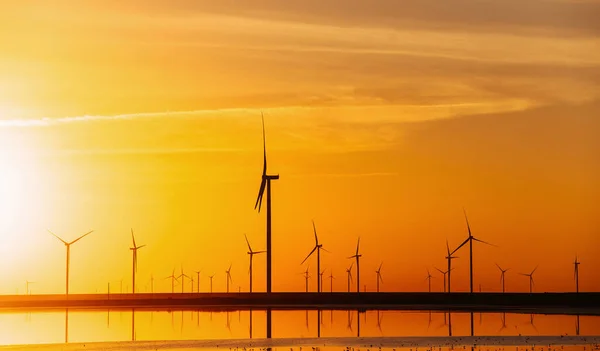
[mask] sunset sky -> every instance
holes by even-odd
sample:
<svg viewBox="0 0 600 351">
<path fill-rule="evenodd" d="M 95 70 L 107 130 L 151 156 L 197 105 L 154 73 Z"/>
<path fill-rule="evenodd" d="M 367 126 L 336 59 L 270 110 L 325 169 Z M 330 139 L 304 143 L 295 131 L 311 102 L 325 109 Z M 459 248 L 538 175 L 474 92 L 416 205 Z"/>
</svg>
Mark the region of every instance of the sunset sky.
<svg viewBox="0 0 600 351">
<path fill-rule="evenodd" d="M 0 294 L 24 293 L 26 280 L 34 281 L 32 293 L 64 293 L 65 247 L 45 230 L 49 229 L 69 241 L 92 229 L 96 232 L 73 245 L 71 255 L 71 293 L 106 291 L 107 282 L 131 286 L 131 227 L 139 244 L 148 245 L 139 251 L 138 288 L 143 291 L 154 273 L 157 291 L 171 290 L 166 277 L 173 270 L 202 270 L 201 290 L 208 289 L 208 274 L 216 273 L 214 291 L 225 290 L 225 269 L 232 263 L 233 287 L 248 291 L 248 258 L 244 232 L 256 250 L 265 250 L 265 213 L 253 211 L 262 169 L 261 110 L 265 116 L 270 173 L 280 173 L 281 179 L 273 183 L 273 291 L 304 290 L 301 262 L 314 245 L 311 222 L 314 218 L 324 247 L 332 252 L 322 254 L 322 268 L 333 269 L 336 290 L 346 291 L 345 271 L 359 235 L 361 239 L 361 284 L 375 290 L 375 269 L 383 260 L 383 291 L 416 291 L 426 289 L 426 268 L 444 267 L 445 239 L 454 247 L 468 237 L 462 210 L 465 206 L 475 236 L 499 246 L 475 245 L 475 286 L 487 291 L 500 289 L 498 264 L 511 268 L 506 278 L 508 291 L 528 290 L 527 278 L 516 274 L 535 269 L 536 292 L 574 290 L 572 260 L 579 255 L 581 291 L 600 290 L 600 49 L 600 0 L 459 1 L 262 0 L 243 2 L 191 0 L 142 0 L 38 1 L 25 0 L 0 3 Z M 453 290 L 468 290 L 468 252 L 463 250 L 454 264 Z M 255 290 L 265 290 L 265 256 L 255 257 Z M 441 291 L 441 275 L 436 273 L 433 288 Z M 317 262 L 310 261 L 312 276 Z"/>
</svg>

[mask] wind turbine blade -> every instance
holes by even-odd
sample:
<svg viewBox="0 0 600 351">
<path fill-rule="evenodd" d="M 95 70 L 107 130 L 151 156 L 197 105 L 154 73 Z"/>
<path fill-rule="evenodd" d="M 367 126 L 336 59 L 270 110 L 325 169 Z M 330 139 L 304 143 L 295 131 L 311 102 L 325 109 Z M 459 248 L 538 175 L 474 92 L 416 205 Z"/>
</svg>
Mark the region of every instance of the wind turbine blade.
<svg viewBox="0 0 600 351">
<path fill-rule="evenodd" d="M 353 267 L 354 262 L 351 262 L 351 264 L 349 269 L 350 271 Z"/>
<path fill-rule="evenodd" d="M 448 256 L 451 256 L 451 253 L 450 252 L 448 240 L 446 239 L 447 252 Z"/>
<path fill-rule="evenodd" d="M 135 249 L 136 245 L 134 235 L 133 230 L 131 227 L 131 231 L 133 246 Z"/>
<path fill-rule="evenodd" d="M 496 263 L 494 264 L 500 269 L 498 270 L 503 271 L 501 267 Z"/>
<path fill-rule="evenodd" d="M 266 185 L 266 178 L 263 177 L 259 191 L 255 205 L 254 209 L 256 210 L 258 208 L 259 213 L 261 208 L 263 196 Z"/>
<path fill-rule="evenodd" d="M 486 244 L 492 246 L 497 247 L 497 245 L 493 244 L 490 243 L 476 238 L 474 237 L 473 236 L 473 240 Z"/>
<path fill-rule="evenodd" d="M 463 206 L 463 210 L 466 222 L 468 229 L 469 237 L 473 236 L 472 235 L 469 222 L 468 219 L 465 208 Z"/>
<path fill-rule="evenodd" d="M 452 252 L 450 255 L 454 254 L 457 251 L 461 248 L 466 244 L 467 244 L 470 239 L 471 238 L 467 238 L 467 239 L 453 251 Z"/>
<path fill-rule="evenodd" d="M 314 220 L 312 221 L 313 229 L 315 238 L 315 242 L 317 246 L 319 242 L 318 243 L 318 238 L 315 224 Z"/>
<path fill-rule="evenodd" d="M 534 272 L 538 269 L 539 265 L 538 266 L 537 265 L 531 273 L 532 276 Z"/>
<path fill-rule="evenodd" d="M 94 230 L 90 231 L 74 240 L 68 244 L 73 244 L 78 241 L 82 239 L 84 237 L 92 233 L 93 231 Z"/>
<path fill-rule="evenodd" d="M 244 234 L 245 240 L 246 240 L 249 251 L 252 252 L 252 250 L 248 240 L 246 234 Z"/>
<path fill-rule="evenodd" d="M 359 252 L 360 237 L 358 237 L 357 247 L 356 250 L 356 254 L 354 255 L 358 256 Z"/>
<path fill-rule="evenodd" d="M 306 257 L 301 263 L 301 265 L 316 251 L 317 247 L 315 246 L 313 249 Z"/>
<path fill-rule="evenodd" d="M 440 272 L 440 273 L 445 275 L 447 272 L 445 272 L 440 269 L 436 267 L 434 268 Z"/>
<path fill-rule="evenodd" d="M 267 251 L 263 250 L 261 251 L 256 251 L 252 253 L 254 254 L 267 253 L 265 252 Z"/>
<path fill-rule="evenodd" d="M 378 275 L 381 282 L 382 283 L 383 283 L 383 279 L 380 273 L 379 275 Z"/>
<path fill-rule="evenodd" d="M 47 228 L 47 231 L 55 237 L 66 245 L 68 244 L 68 243 L 58 236 L 49 230 Z"/>
<path fill-rule="evenodd" d="M 328 253 L 332 253 L 330 251 L 321 246 L 320 249 Z"/>
<path fill-rule="evenodd" d="M 144 245 L 141 245 L 137 247 L 136 248 L 136 249 L 140 249 L 146 246 L 146 244 L 142 244 Z"/>
<path fill-rule="evenodd" d="M 382 266 L 383 262 L 381 262 L 379 267 L 378 270 L 379 271 L 381 271 Z"/>
</svg>

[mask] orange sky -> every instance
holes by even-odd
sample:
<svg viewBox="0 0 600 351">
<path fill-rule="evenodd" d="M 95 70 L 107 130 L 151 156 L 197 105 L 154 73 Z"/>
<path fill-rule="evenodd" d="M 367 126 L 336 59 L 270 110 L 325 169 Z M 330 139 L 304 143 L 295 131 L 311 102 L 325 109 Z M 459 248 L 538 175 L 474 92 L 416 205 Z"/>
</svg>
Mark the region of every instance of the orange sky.
<svg viewBox="0 0 600 351">
<path fill-rule="evenodd" d="M 572 263 L 576 253 L 581 257 L 581 290 L 600 290 L 600 211 L 596 203 L 600 195 L 600 88 L 600 28 L 594 14 L 600 11 L 597 1 L 535 0 L 525 9 L 516 1 L 493 3 L 462 0 L 452 9 L 427 0 L 412 4 L 381 0 L 375 6 L 359 1 L 259 1 L 250 5 L 181 0 L 148 2 L 140 1 L 58 1 L 44 5 L 29 0 L 3 4 L 0 17 L 0 293 L 24 292 L 26 280 L 36 281 L 31 291 L 64 293 L 64 246 L 46 232 L 47 227 L 69 241 L 94 228 L 94 233 L 72 247 L 71 292 L 105 291 L 107 282 L 131 286 L 130 228 L 134 227 L 138 242 L 149 245 L 139 252 L 138 287 L 143 291 L 152 272 L 157 278 L 156 290 L 171 289 L 164 279 L 173 268 L 216 273 L 215 290 L 224 290 L 226 267 L 232 262 L 234 286 L 248 287 L 245 232 L 256 250 L 265 248 L 264 215 L 253 211 L 262 166 L 260 110 L 265 112 L 270 171 L 282 176 L 273 186 L 274 291 L 303 290 L 300 262 L 313 246 L 311 219 L 315 220 L 324 246 L 323 267 L 334 271 L 336 290 L 346 289 L 344 272 L 359 235 L 362 248 L 362 282 L 375 289 L 375 269 L 383 259 L 383 291 L 423 291 L 426 268 L 442 267 L 446 237 L 454 247 L 467 236 L 461 207 L 466 206 L 475 235 L 500 247 L 475 246 L 475 285 L 487 290 L 499 290 L 499 274 L 494 262 L 513 269 L 507 274 L 507 289 L 525 291 L 528 279 L 515 274 L 541 266 L 536 273 L 536 291 L 573 290 Z M 466 250 L 455 263 L 454 290 L 468 289 Z M 264 287 L 265 257 L 255 259 L 255 289 Z M 433 288 L 442 289 L 439 274 Z"/>
</svg>

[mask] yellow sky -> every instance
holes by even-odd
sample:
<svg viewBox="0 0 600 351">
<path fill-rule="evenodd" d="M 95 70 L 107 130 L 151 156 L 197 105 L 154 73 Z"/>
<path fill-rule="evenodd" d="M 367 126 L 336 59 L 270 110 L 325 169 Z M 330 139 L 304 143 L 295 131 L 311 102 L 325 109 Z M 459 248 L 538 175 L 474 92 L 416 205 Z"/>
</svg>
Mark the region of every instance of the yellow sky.
<svg viewBox="0 0 600 351">
<path fill-rule="evenodd" d="M 143 290 L 152 272 L 157 278 L 156 289 L 168 290 L 169 282 L 162 280 L 173 268 L 216 273 L 215 290 L 224 290 L 224 270 L 232 262 L 234 286 L 247 290 L 247 257 L 243 234 L 247 233 L 255 249 L 265 249 L 264 214 L 253 211 L 262 166 L 260 110 L 265 112 L 270 171 L 282 174 L 273 189 L 274 290 L 303 290 L 300 262 L 312 247 L 311 219 L 315 220 L 328 254 L 324 254 L 322 267 L 333 270 L 338 291 L 345 289 L 344 271 L 360 234 L 363 255 L 361 280 L 374 290 L 376 268 L 383 259 L 384 290 L 425 290 L 426 268 L 442 267 L 446 237 L 454 247 L 467 237 L 461 207 L 466 206 L 475 235 L 500 247 L 475 247 L 476 281 L 485 290 L 499 289 L 496 262 L 513 269 L 507 279 L 507 289 L 527 289 L 527 278 L 515 275 L 541 265 L 536 275 L 536 290 L 572 290 L 572 261 L 577 253 L 581 259 L 581 289 L 599 290 L 599 240 L 600 152 L 599 26 L 592 13 L 600 11 L 598 1 L 535 0 L 525 9 L 516 1 L 493 3 L 461 0 L 454 9 L 428 1 L 407 4 L 383 0 L 369 6 L 360 1 L 297 1 L 285 2 L 262 0 L 250 5 L 181 0 L 166 2 L 72 1 L 3 3 L 0 13 L 0 254 L 0 293 L 24 292 L 26 279 L 36 281 L 33 292 L 64 292 L 64 247 L 45 231 L 47 227 L 69 241 L 94 228 L 94 233 L 72 247 L 71 292 L 105 291 L 107 282 L 131 284 L 130 227 L 136 231 L 138 242 L 149 245 L 139 252 L 139 287 Z M 468 289 L 466 251 L 456 263 L 454 290 Z M 255 260 L 255 288 L 264 287 L 264 256 Z M 433 287 L 441 289 L 439 277 Z"/>
</svg>

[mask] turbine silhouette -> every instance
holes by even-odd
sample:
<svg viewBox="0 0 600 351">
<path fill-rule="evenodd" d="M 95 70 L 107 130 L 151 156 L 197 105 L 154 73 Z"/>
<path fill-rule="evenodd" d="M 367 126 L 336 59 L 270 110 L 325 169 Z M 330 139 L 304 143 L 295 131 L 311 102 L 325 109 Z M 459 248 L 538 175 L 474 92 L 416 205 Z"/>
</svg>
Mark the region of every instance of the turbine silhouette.
<svg viewBox="0 0 600 351">
<path fill-rule="evenodd" d="M 427 269 L 427 276 L 425 280 L 429 281 L 428 282 L 428 292 L 431 293 L 431 278 L 433 277 L 430 273 L 429 269 Z"/>
<path fill-rule="evenodd" d="M 357 293 L 361 292 L 360 291 L 360 281 L 359 260 L 362 256 L 359 252 L 360 237 L 359 236 L 357 243 L 356 251 L 354 255 L 349 257 L 348 258 L 348 259 L 352 259 L 355 258 L 356 260 L 356 266 L 357 274 L 356 272 L 357 286 Z"/>
<path fill-rule="evenodd" d="M 229 286 L 230 282 L 232 282 L 231 274 L 231 269 L 232 265 L 230 264 L 229 268 L 225 271 L 226 275 L 226 292 L 229 293 Z"/>
<path fill-rule="evenodd" d="M 383 280 L 381 274 L 382 263 L 384 262 L 381 262 L 379 267 L 378 268 L 375 272 L 376 272 L 376 291 L 379 292 L 380 290 L 380 282 L 383 283 Z"/>
<path fill-rule="evenodd" d="M 66 248 L 66 294 L 68 297 L 69 291 L 69 280 L 70 260 L 70 246 L 93 232 L 93 230 L 92 230 L 70 242 L 67 242 L 49 230 L 47 231 L 54 236 L 64 244 Z"/>
<path fill-rule="evenodd" d="M 304 275 L 305 281 L 305 292 L 308 292 L 309 282 L 310 275 L 309 274 L 309 265 L 304 273 L 300 273 Z"/>
<path fill-rule="evenodd" d="M 491 246 L 496 246 L 492 244 L 479 239 L 474 237 L 472 234 L 470 226 L 466 212 L 463 207 L 463 210 L 468 230 L 468 238 L 456 249 L 452 253 L 456 252 L 466 244 L 469 243 L 470 261 L 469 265 L 470 269 L 470 293 L 473 293 L 473 241 L 477 241 Z"/>
<path fill-rule="evenodd" d="M 197 293 L 201 292 L 200 291 L 200 274 L 202 270 L 202 269 L 198 271 L 194 271 L 197 275 Z"/>
<path fill-rule="evenodd" d="M 317 292 L 321 292 L 322 288 L 322 283 L 320 279 L 319 280 L 320 272 L 320 251 L 323 250 L 327 252 L 329 252 L 327 250 L 323 248 L 323 245 L 319 243 L 318 237 L 314 220 L 312 221 L 315 240 L 315 245 L 311 252 L 310 252 L 302 262 L 301 264 L 303 264 L 316 250 L 317 254 Z"/>
<path fill-rule="evenodd" d="M 171 292 L 173 295 L 174 291 L 175 281 L 178 281 L 178 276 L 177 278 L 174 274 L 175 270 L 174 268 L 171 275 L 164 278 L 165 279 L 171 279 L 172 292 Z"/>
<path fill-rule="evenodd" d="M 496 265 L 501 272 L 501 276 L 500 279 L 502 287 L 502 292 L 505 293 L 505 273 L 511 268 L 503 269 L 496 263 Z"/>
<path fill-rule="evenodd" d="M 213 275 L 209 276 L 210 282 L 210 293 L 214 292 L 213 291 L 213 279 L 215 275 L 214 273 Z"/>
<path fill-rule="evenodd" d="M 352 262 L 349 268 L 346 269 L 348 286 L 348 292 L 350 292 L 350 287 L 352 280 L 352 268 L 354 263 Z"/>
<path fill-rule="evenodd" d="M 330 275 L 328 278 L 330 279 L 330 292 L 333 292 L 333 280 L 336 279 L 333 275 L 331 270 Z"/>
<path fill-rule="evenodd" d="M 578 257 L 576 255 L 574 263 L 574 277 L 576 288 L 576 293 L 579 293 L 579 270 L 578 266 L 582 263 L 578 261 Z"/>
<path fill-rule="evenodd" d="M 131 251 L 132 249 L 133 257 L 132 278 L 132 293 L 135 294 L 135 281 L 136 283 L 135 277 L 137 270 L 137 250 L 147 245 L 143 244 L 145 245 L 136 246 L 136 244 L 134 236 L 133 229 L 131 229 L 131 233 L 132 237 L 133 247 L 130 248 Z"/>
<path fill-rule="evenodd" d="M 184 286 L 185 278 L 191 279 L 190 278 L 190 277 L 184 273 L 182 266 L 181 268 L 181 272 L 179 276 L 176 278 L 181 278 L 181 283 L 182 291 L 180 292 L 184 293 Z"/>
<path fill-rule="evenodd" d="M 440 269 L 436 267 L 435 266 L 436 270 L 438 270 L 443 276 L 443 292 L 446 292 L 446 276 L 448 272 L 449 271 L 443 271 Z"/>
<path fill-rule="evenodd" d="M 536 266 L 531 273 L 525 274 L 527 273 L 521 273 L 519 274 L 525 276 L 529 277 L 529 288 L 530 286 L 529 292 L 532 293 L 533 291 L 534 282 L 533 275 L 536 270 L 537 270 L 538 266 Z"/>
<path fill-rule="evenodd" d="M 249 290 L 251 294 L 253 291 L 253 256 L 256 254 L 264 253 L 267 251 L 253 251 L 249 242 L 245 233 L 244 236 L 249 250 L 247 253 L 249 256 L 249 286 L 250 284 Z"/>
<path fill-rule="evenodd" d="M 451 273 L 452 269 L 451 264 L 453 259 L 460 258 L 452 255 L 454 254 L 452 252 L 451 254 L 449 247 L 448 240 L 446 240 L 447 254 L 446 258 L 447 262 L 447 287 L 447 292 L 450 293 L 451 291 Z"/>
</svg>

